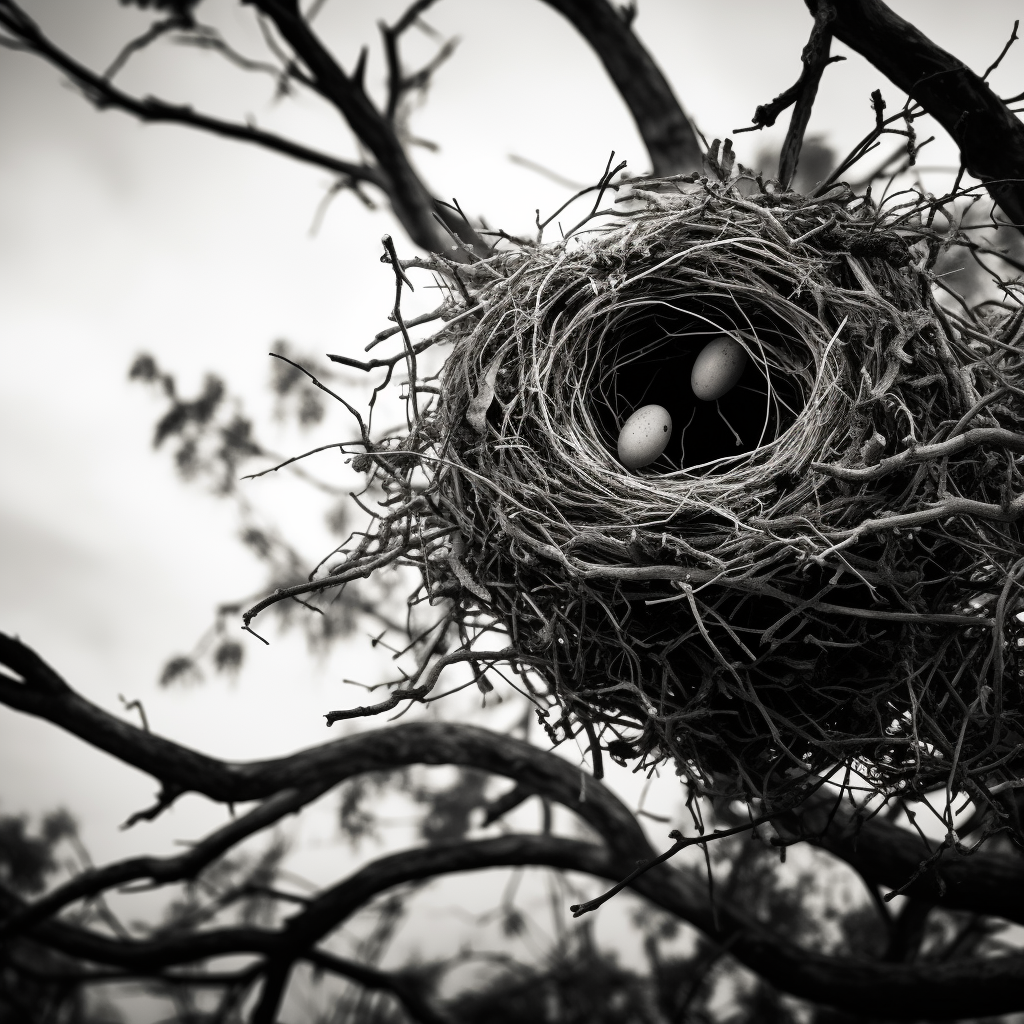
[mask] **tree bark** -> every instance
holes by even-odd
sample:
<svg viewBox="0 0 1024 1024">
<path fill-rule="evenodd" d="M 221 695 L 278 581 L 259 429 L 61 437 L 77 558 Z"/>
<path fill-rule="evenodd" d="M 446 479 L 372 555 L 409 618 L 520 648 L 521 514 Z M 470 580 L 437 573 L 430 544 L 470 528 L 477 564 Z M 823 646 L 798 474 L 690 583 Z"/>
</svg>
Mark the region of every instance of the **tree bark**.
<svg viewBox="0 0 1024 1024">
<path fill-rule="evenodd" d="M 796 813 L 784 815 L 774 822 L 785 839 L 810 842 L 843 860 L 870 882 L 891 888 L 901 888 L 910 880 L 921 863 L 937 851 L 939 843 L 930 848 L 918 834 L 876 817 L 866 820 L 845 803 L 833 812 L 834 798 L 815 797 Z M 936 864 L 903 890 L 904 894 L 928 904 L 993 916 L 1024 924 L 1024 861 L 1012 856 L 983 850 L 965 857 L 949 846 Z"/>
<path fill-rule="evenodd" d="M 701 168 L 702 152 L 694 128 L 660 69 L 632 31 L 627 18 L 605 0 L 544 0 L 568 20 L 593 48 L 633 116 L 649 154 L 655 175 L 664 176 Z"/>
<path fill-rule="evenodd" d="M 323 95 L 337 108 L 360 141 L 372 154 L 388 182 L 387 193 L 396 215 L 415 243 L 428 251 L 450 252 L 454 245 L 435 217 L 435 201 L 415 170 L 393 128 L 371 102 L 358 79 L 345 73 L 309 26 L 294 0 L 249 0 L 271 20 L 297 56 L 308 68 Z"/>
<path fill-rule="evenodd" d="M 663 864 L 634 880 L 630 888 L 662 909 L 696 925 L 717 944 L 726 945 L 731 955 L 777 988 L 807 1000 L 888 1020 L 954 1019 L 1010 1013 L 1024 1008 L 1024 957 L 1017 955 L 996 958 L 902 964 L 853 960 L 808 950 L 745 916 L 717 897 L 713 909 L 707 888 L 694 875 Z M 55 919 L 36 926 L 32 938 L 69 956 L 146 973 L 216 957 L 251 953 L 285 965 L 297 960 L 378 894 L 402 883 L 453 873 L 499 867 L 536 865 L 580 872 L 612 880 L 622 877 L 631 864 L 600 845 L 552 836 L 508 835 L 500 838 L 460 842 L 408 850 L 380 858 L 318 896 L 279 930 L 251 927 L 227 927 L 148 939 L 119 939 Z M 0 891 L 0 913 L 21 909 L 20 901 Z"/>
<path fill-rule="evenodd" d="M 950 134 L 960 149 L 962 161 L 968 173 L 985 184 L 992 198 L 1015 225 L 1024 231 L 1024 126 L 981 77 L 969 69 L 963 62 L 931 41 L 912 24 L 897 15 L 880 0 L 832 0 L 837 16 L 830 26 L 834 36 L 866 58 L 891 81 L 921 105 Z M 811 13 L 816 15 L 823 0 L 804 0 Z"/>
</svg>

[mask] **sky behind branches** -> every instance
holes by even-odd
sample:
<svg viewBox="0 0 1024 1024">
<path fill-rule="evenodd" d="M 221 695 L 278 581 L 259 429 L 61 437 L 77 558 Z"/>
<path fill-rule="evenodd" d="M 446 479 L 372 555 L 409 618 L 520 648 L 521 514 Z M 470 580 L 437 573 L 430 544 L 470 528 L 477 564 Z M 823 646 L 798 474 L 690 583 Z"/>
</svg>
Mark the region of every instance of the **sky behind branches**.
<svg viewBox="0 0 1024 1024">
<path fill-rule="evenodd" d="M 0 627 L 32 645 L 90 699 L 122 715 L 118 694 L 143 700 L 154 730 L 224 758 L 280 755 L 327 739 L 320 715 L 350 698 L 339 679 L 358 674 L 366 647 L 359 636 L 320 662 L 307 656 L 298 635 L 274 636 L 268 649 L 248 638 L 248 662 L 236 684 L 221 677 L 188 689 L 160 690 L 156 682 L 166 658 L 189 647 L 208 625 L 217 602 L 258 588 L 263 576 L 234 538 L 234 515 L 226 505 L 178 481 L 165 453 L 153 454 L 150 441 L 159 406 L 147 390 L 126 380 L 135 353 L 149 350 L 193 392 L 207 370 L 223 375 L 256 413 L 270 409 L 263 395 L 274 339 L 289 338 L 301 351 L 358 354 L 386 319 L 392 298 L 391 272 L 378 261 L 381 232 L 392 231 L 404 256 L 413 252 L 386 210 L 370 211 L 348 193 L 335 198 L 314 237 L 309 226 L 331 180 L 326 173 L 249 147 L 171 126 L 142 126 L 119 112 L 96 113 L 42 61 L 0 50 Z M 597 179 L 612 149 L 636 173 L 648 169 L 637 133 L 596 59 L 566 22 L 539 0 L 443 0 L 427 19 L 442 34 L 463 40 L 412 123 L 416 134 L 440 146 L 413 152 L 430 187 L 511 232 L 530 232 L 536 208 L 551 211 L 567 197 L 568 189 L 508 159 L 512 153 L 581 183 Z M 707 138 L 724 137 L 795 80 L 810 21 L 802 0 L 642 0 L 635 27 Z M 153 798 L 153 781 L 39 722 L 0 708 L 0 813 L 68 806 L 83 820 L 85 840 L 99 860 L 163 848 L 223 821 L 223 810 L 192 798 L 154 824 L 123 833 L 117 825 Z M 258 123 L 347 157 L 359 155 L 343 123 L 313 99 L 273 103 L 271 82 L 222 65 L 214 55 L 164 45 L 131 61 L 123 86 Z M 996 57 L 1021 11 L 1019 0 L 894 0 L 892 7 L 980 73 Z M 44 27 L 92 67 L 104 68 L 148 19 L 109 0 L 43 0 L 27 6 Z M 843 153 L 872 127 L 869 93 L 881 87 L 892 112 L 905 99 L 864 61 L 836 44 L 850 59 L 827 69 L 809 130 Z M 379 91 L 385 74 L 374 23 L 396 18 L 404 4 L 329 0 L 317 24 L 347 68 L 369 41 L 368 84 Z M 311 562 L 329 541 L 301 492 L 274 477 L 252 483 L 250 493 L 294 527 Z M 244 48 L 256 49 L 247 7 L 211 0 L 199 8 Z M 289 451 L 351 435 L 343 413 L 333 411 L 315 435 L 282 434 L 274 443 Z M 1003 96 L 1024 91 L 1024 43 L 1017 44 L 992 80 Z M 740 161 L 752 165 L 761 146 L 782 141 L 789 114 L 772 131 L 735 137 Z M 920 160 L 925 167 L 955 165 L 955 150 L 940 131 Z M 429 57 L 433 44 L 426 36 L 412 40 L 411 56 Z M 333 452 L 312 467 L 329 477 L 341 463 Z M 939 188 L 942 172 L 925 172 L 926 183 Z"/>
</svg>

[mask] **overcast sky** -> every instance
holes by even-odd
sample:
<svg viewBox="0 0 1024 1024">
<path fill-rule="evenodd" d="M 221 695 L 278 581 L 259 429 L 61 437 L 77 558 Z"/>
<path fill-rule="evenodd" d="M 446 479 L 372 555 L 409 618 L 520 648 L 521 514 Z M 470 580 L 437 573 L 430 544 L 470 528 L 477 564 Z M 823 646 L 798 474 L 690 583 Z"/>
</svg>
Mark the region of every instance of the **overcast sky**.
<svg viewBox="0 0 1024 1024">
<path fill-rule="evenodd" d="M 125 376 L 134 353 L 148 349 L 193 389 L 208 369 L 220 373 L 259 411 L 273 340 L 288 337 L 303 351 L 356 353 L 385 323 L 391 300 L 390 273 L 378 260 L 380 234 L 392 230 L 405 254 L 414 251 L 386 211 L 369 212 L 349 194 L 336 198 L 315 238 L 309 228 L 330 176 L 277 156 L 175 127 L 142 126 L 118 112 L 97 113 L 41 61 L 0 50 L 0 629 L 20 634 L 89 698 L 120 715 L 119 695 L 143 699 L 154 730 L 214 754 L 237 759 L 282 754 L 326 739 L 321 714 L 346 699 L 340 680 L 363 655 L 359 640 L 323 664 L 308 657 L 297 638 L 272 636 L 269 649 L 250 642 L 248 664 L 236 684 L 219 678 L 194 688 L 161 692 L 155 681 L 167 656 L 188 649 L 208 624 L 217 601 L 251 591 L 262 576 L 236 542 L 231 509 L 177 480 L 165 454 L 152 452 L 150 438 L 159 404 Z M 512 231 L 529 231 L 535 208 L 554 209 L 568 190 L 508 160 L 515 153 L 583 183 L 596 179 L 612 149 L 637 173 L 648 167 L 634 126 L 595 58 L 562 18 L 538 0 L 444 0 L 428 18 L 442 34 L 463 39 L 413 126 L 441 150 L 416 149 L 415 160 L 436 192 Z M 635 27 L 666 73 L 685 108 L 709 138 L 727 135 L 795 79 L 810 23 L 802 0 L 642 0 Z M 153 797 L 153 781 L 34 720 L 0 708 L 0 813 L 67 805 L 84 821 L 86 840 L 98 859 L 160 849 L 223 820 L 223 810 L 193 798 L 154 825 L 123 833 L 116 826 Z M 124 86 L 288 132 L 342 156 L 358 154 L 344 126 L 333 114 L 309 98 L 273 105 L 269 83 L 221 66 L 215 57 L 166 46 L 137 57 L 122 77 Z M 980 72 L 995 58 L 1021 11 L 1019 0 L 903 0 L 891 6 Z M 29 0 L 29 9 L 58 40 L 98 70 L 147 19 L 109 0 Z M 904 98 L 853 53 L 827 70 L 809 129 L 843 152 L 872 127 L 869 93 L 880 86 L 894 111 Z M 376 20 L 393 20 L 404 4 L 328 0 L 318 26 L 348 68 L 364 41 L 377 46 Z M 299 532 L 311 560 L 325 541 L 294 491 L 272 479 L 252 485 L 253 500 L 269 502 Z M 200 9 L 247 48 L 256 49 L 249 8 L 208 0 Z M 1024 90 L 1024 44 L 1018 44 L 992 80 L 1003 96 Z M 759 146 L 782 137 L 787 117 L 771 132 L 736 137 L 740 161 L 753 163 Z M 955 163 L 955 150 L 943 136 L 921 157 L 926 166 Z M 342 414 L 331 413 L 313 441 L 349 436 Z M 379 89 L 385 71 L 378 47 L 371 52 L 367 81 Z M 336 454 L 317 468 L 328 477 L 341 467 Z M 278 440 L 295 451 L 305 441 L 293 434 Z"/>
</svg>

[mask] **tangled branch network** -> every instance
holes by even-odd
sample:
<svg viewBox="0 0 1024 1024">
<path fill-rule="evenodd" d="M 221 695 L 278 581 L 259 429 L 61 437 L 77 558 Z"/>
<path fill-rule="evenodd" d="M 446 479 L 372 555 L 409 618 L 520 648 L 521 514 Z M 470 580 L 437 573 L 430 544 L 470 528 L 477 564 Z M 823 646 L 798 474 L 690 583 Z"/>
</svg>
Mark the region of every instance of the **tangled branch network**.
<svg viewBox="0 0 1024 1024">
<path fill-rule="evenodd" d="M 420 580 L 408 603 L 435 605 L 441 615 L 422 639 L 420 666 L 379 705 L 332 713 L 327 720 L 379 713 L 429 697 L 446 665 L 467 662 L 480 685 L 500 664 L 533 700 L 553 742 L 585 732 L 599 773 L 602 750 L 643 770 L 668 760 L 701 791 L 782 806 L 804 792 L 808 778 L 854 769 L 880 794 L 913 793 L 938 784 L 986 801 L 989 787 L 1014 779 L 1023 745 L 1020 645 L 1024 428 L 1023 314 L 1008 281 L 1003 300 L 974 311 L 951 301 L 931 268 L 952 244 L 978 257 L 982 244 L 934 226 L 936 203 L 915 192 L 881 206 L 841 184 L 811 198 L 746 175 L 716 181 L 694 175 L 613 184 L 604 176 L 591 214 L 555 244 L 499 236 L 497 247 L 466 265 L 435 257 L 400 261 L 388 237 L 384 258 L 396 272 L 395 329 L 381 333 L 403 342 L 392 357 L 335 361 L 382 375 L 370 406 L 385 388 L 404 388 L 407 430 L 381 440 L 348 402 L 362 436 L 351 463 L 387 495 L 370 531 L 352 538 L 332 571 L 256 604 L 243 622 L 284 598 L 336 588 L 399 564 L 416 567 Z M 669 413 L 664 453 L 638 470 L 624 467 L 615 445 L 624 422 L 647 402 Z M 722 335 L 744 351 L 746 368 L 728 394 L 704 401 L 688 386 L 700 352 Z M 406 324 L 400 309 L 408 271 L 426 269 L 447 288 L 443 306 Z M 439 373 L 419 374 L 423 354 L 435 347 L 446 354 Z M 441 320 L 434 336 L 413 343 L 410 326 Z M 598 209 L 609 190 L 622 192 L 608 210 Z"/>
</svg>

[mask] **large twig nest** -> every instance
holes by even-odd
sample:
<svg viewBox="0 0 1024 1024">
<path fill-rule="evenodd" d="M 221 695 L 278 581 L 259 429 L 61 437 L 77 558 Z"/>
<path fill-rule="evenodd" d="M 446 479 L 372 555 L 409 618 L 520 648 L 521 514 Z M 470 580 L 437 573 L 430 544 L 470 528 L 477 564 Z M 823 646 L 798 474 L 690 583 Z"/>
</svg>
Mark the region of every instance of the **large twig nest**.
<svg viewBox="0 0 1024 1024">
<path fill-rule="evenodd" d="M 1022 451 L 1021 315 L 996 306 L 988 316 L 942 310 L 925 267 L 940 243 L 915 208 L 884 214 L 843 188 L 820 200 L 699 182 L 684 191 L 664 183 L 633 192 L 638 207 L 607 228 L 553 245 L 515 247 L 456 273 L 479 310 L 442 330 L 436 341 L 452 345 L 438 383 L 440 393 L 401 447 L 416 459 L 368 458 L 406 482 L 418 461 L 430 468 L 431 484 L 402 507 L 420 529 L 457 528 L 414 554 L 434 595 L 454 594 L 464 622 L 491 616 L 503 625 L 531 678 L 543 680 L 566 713 L 552 734 L 581 720 L 617 758 L 673 759 L 690 777 L 752 796 L 778 795 L 800 775 L 850 764 L 886 791 L 951 779 L 953 791 L 1011 778 L 1024 736 L 1015 628 L 1024 560 L 1018 523 L 1024 507 L 1017 453 Z M 690 368 L 709 338 L 725 333 L 743 346 L 749 358 L 741 382 L 718 402 L 699 401 L 690 389 Z M 673 421 L 670 443 L 659 461 L 633 472 L 619 462 L 615 440 L 625 419 L 644 402 L 664 405 Z"/>
</svg>

